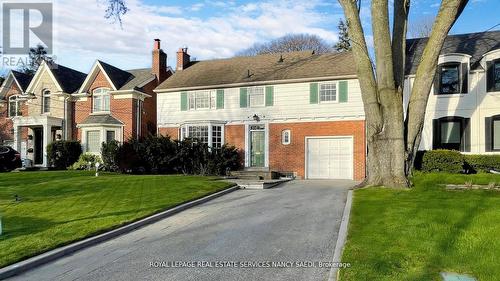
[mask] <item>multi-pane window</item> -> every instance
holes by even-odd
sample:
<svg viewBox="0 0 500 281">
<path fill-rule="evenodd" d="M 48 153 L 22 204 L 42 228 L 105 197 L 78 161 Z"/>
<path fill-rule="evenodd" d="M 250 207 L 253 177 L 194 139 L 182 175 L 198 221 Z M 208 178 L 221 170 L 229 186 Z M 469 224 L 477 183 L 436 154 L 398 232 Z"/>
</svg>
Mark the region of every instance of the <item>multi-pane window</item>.
<svg viewBox="0 0 500 281">
<path fill-rule="evenodd" d="M 216 95 L 214 90 L 205 90 L 201 91 L 197 91 L 191 92 L 188 95 L 188 106 L 189 110 L 195 110 L 206 109 L 215 108 L 216 106 Z"/>
<path fill-rule="evenodd" d="M 265 88 L 263 87 L 249 87 L 247 91 L 248 95 L 249 105 L 251 107 L 260 107 L 265 106 Z"/>
<path fill-rule="evenodd" d="M 204 144 L 209 144 L 209 137 L 208 130 L 208 126 L 189 126 L 188 129 L 188 137 L 191 138 L 192 138 Z"/>
<path fill-rule="evenodd" d="M 283 130 L 282 133 L 282 144 L 287 145 L 291 143 L 291 131 L 289 130 Z"/>
<path fill-rule="evenodd" d="M 451 63 L 453 64 L 448 64 L 441 66 L 440 81 L 440 94 L 449 94 L 460 93 L 460 63 Z"/>
<path fill-rule="evenodd" d="M 50 111 L 50 103 L 51 99 L 50 96 L 51 94 L 49 90 L 44 90 L 42 94 L 42 113 L 49 113 Z"/>
<path fill-rule="evenodd" d="M 212 147 L 219 148 L 222 146 L 222 127 L 220 126 L 212 126 Z"/>
<path fill-rule="evenodd" d="M 109 142 L 115 140 L 115 131 L 109 130 L 107 131 L 106 132 L 106 142 Z"/>
<path fill-rule="evenodd" d="M 337 84 L 335 83 L 321 83 L 319 89 L 319 96 L 320 102 L 333 102 L 337 101 Z"/>
<path fill-rule="evenodd" d="M 86 151 L 88 152 L 92 152 L 97 153 L 95 152 L 100 152 L 101 141 L 100 140 L 100 131 L 96 130 L 94 131 L 87 131 L 86 136 Z"/>
<path fill-rule="evenodd" d="M 110 110 L 110 98 L 109 89 L 103 88 L 99 88 L 93 91 L 93 112 L 106 112 Z"/>
<path fill-rule="evenodd" d="M 10 96 L 9 99 L 8 107 L 9 117 L 11 117 L 20 116 L 21 114 L 20 110 L 21 110 L 20 106 L 20 102 L 18 101 L 17 96 Z"/>
<path fill-rule="evenodd" d="M 500 59 L 496 61 L 495 61 L 493 65 L 493 87 L 495 91 L 500 91 Z"/>
<path fill-rule="evenodd" d="M 210 147 L 219 148 L 223 145 L 223 125 L 186 125 L 181 128 L 182 134 L 182 138 L 191 138 L 201 143 L 206 144 Z"/>
</svg>

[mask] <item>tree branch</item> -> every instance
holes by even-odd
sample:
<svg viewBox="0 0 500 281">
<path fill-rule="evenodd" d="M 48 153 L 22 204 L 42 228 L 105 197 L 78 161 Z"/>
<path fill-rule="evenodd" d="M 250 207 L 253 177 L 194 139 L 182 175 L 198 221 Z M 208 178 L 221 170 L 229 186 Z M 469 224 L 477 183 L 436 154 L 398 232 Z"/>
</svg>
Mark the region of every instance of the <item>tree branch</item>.
<svg viewBox="0 0 500 281">
<path fill-rule="evenodd" d="M 395 87 L 393 67 L 393 63 L 391 41 L 391 37 L 389 27 L 388 0 L 372 0 L 372 13 L 371 11 L 373 32 L 376 69 L 376 78 L 378 83 L 379 91 L 382 89 L 394 89 Z"/>
<path fill-rule="evenodd" d="M 459 17 L 469 0 L 443 0 L 434 24 L 432 30 L 431 34 L 425 47 L 417 69 L 416 76 L 413 86 L 408 106 L 406 125 L 408 131 L 407 136 L 407 150 L 410 154 L 418 149 L 420 141 L 420 137 L 423 126 L 425 114 L 422 114 L 426 109 L 431 87 L 435 77 L 438 59 L 448 33 L 453 25 Z"/>
<path fill-rule="evenodd" d="M 395 0 L 394 5 L 393 35 L 392 40 L 392 56 L 394 65 L 393 69 L 396 89 L 400 89 L 402 91 L 403 87 L 404 79 L 406 44 L 407 24 L 410 6 L 410 0 Z"/>
</svg>

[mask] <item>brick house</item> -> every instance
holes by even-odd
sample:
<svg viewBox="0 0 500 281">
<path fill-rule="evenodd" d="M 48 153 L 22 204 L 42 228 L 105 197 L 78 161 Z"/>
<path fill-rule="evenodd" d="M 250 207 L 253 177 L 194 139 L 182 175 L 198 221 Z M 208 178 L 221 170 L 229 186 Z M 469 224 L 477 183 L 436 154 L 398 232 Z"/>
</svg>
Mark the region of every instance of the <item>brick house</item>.
<svg viewBox="0 0 500 281">
<path fill-rule="evenodd" d="M 177 139 L 188 137 L 196 138 L 212 147 L 219 147 L 224 144 L 234 145 L 241 150 L 245 170 L 268 172 L 272 171 L 293 174 L 300 178 L 317 179 L 351 179 L 360 180 L 365 177 L 365 116 L 352 53 L 331 54 L 316 54 L 310 51 L 202 61 L 191 61 L 187 49 L 183 48 L 177 52 L 177 72 L 156 88 L 157 96 L 158 133 Z"/>
<path fill-rule="evenodd" d="M 21 151 L 21 157 L 31 160 L 35 166 L 44 167 L 48 165 L 46 148 L 48 144 L 55 140 L 61 139 L 66 140 L 71 139 L 72 133 L 72 111 L 73 105 L 71 101 L 71 97 L 78 89 L 85 78 L 85 74 L 67 67 L 53 63 L 48 63 L 44 61 L 37 70 L 28 85 L 23 96 L 24 106 L 22 113 L 12 118 L 14 149 Z M 23 143 L 26 143 L 26 151 L 24 154 Z M 24 133 L 27 129 L 27 135 Z"/>
<path fill-rule="evenodd" d="M 99 153 L 102 142 L 112 140 L 123 141 L 132 138 L 140 138 L 150 133 L 156 135 L 156 94 L 153 90 L 162 82 L 170 76 L 173 71 L 167 67 L 167 56 L 160 47 L 160 39 L 155 39 L 152 54 L 152 67 L 144 69 L 123 70 L 101 61 L 96 61 L 77 93 L 72 96 L 74 101 L 73 138 L 81 141 L 84 152 Z"/>
<path fill-rule="evenodd" d="M 32 78 L 32 75 L 28 75 L 17 71 L 11 70 L 8 74 L 0 90 L 0 144 L 14 146 L 14 135 L 13 118 L 19 116 L 27 116 L 28 114 L 26 90 Z M 23 128 L 21 133 L 22 135 L 21 149 L 22 155 L 26 155 L 26 143 L 28 132 L 27 128 Z"/>
</svg>

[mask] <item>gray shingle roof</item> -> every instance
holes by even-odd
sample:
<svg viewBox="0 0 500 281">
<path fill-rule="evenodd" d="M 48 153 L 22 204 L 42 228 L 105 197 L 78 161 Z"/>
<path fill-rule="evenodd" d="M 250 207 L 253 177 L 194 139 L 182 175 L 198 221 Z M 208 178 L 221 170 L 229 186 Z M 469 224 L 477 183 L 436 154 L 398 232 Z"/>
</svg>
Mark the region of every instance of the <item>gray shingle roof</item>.
<svg viewBox="0 0 500 281">
<path fill-rule="evenodd" d="M 111 125 L 123 125 L 123 122 L 120 121 L 114 117 L 108 114 L 104 114 L 100 115 L 90 115 L 82 122 L 78 124 L 81 125 L 92 124 Z"/>
<path fill-rule="evenodd" d="M 13 70 L 12 69 L 12 73 L 20 85 L 21 89 L 23 92 L 26 91 L 27 88 L 33 77 L 33 75 L 31 75 L 20 72 Z"/>
<path fill-rule="evenodd" d="M 487 32 L 475 33 L 456 35 L 449 35 L 446 39 L 440 54 L 459 53 L 471 55 L 471 69 L 479 69 L 480 65 L 479 63 L 485 53 L 496 49 L 500 49 L 500 31 L 491 31 Z M 407 40 L 406 74 L 415 74 L 424 49 L 427 42 L 428 38 L 419 38 L 415 39 L 411 39 Z"/>
<path fill-rule="evenodd" d="M 302 51 L 279 54 L 270 54 L 254 56 L 212 60 L 194 62 L 187 68 L 177 72 L 158 86 L 155 90 L 164 90 L 182 88 L 231 84 L 296 79 L 315 78 L 335 76 L 356 75 L 356 70 L 352 52 L 319 54 L 315 54 L 311 51 Z"/>
<path fill-rule="evenodd" d="M 99 61 L 104 70 L 115 86 L 119 90 L 129 90 L 138 89 L 138 86 L 151 79 L 156 77 L 152 72 L 151 68 L 140 69 L 124 70 L 120 69 L 116 67 L 101 61 Z"/>
</svg>

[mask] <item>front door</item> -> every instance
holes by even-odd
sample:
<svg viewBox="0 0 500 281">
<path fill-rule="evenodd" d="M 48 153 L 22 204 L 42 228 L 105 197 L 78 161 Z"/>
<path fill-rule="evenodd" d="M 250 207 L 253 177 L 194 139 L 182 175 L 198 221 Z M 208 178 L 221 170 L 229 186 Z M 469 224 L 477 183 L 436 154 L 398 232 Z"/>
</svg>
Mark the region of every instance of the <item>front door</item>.
<svg viewBox="0 0 500 281">
<path fill-rule="evenodd" d="M 251 147 L 250 151 L 251 157 L 251 167 L 264 167 L 265 165 L 265 131 L 261 130 L 257 130 L 255 131 L 250 131 L 251 137 Z"/>
<path fill-rule="evenodd" d="M 33 150 L 34 156 L 34 164 L 43 164 L 43 129 L 41 128 L 35 128 L 33 129 L 34 139 L 34 152 Z"/>
</svg>

